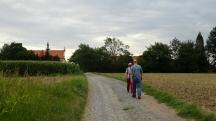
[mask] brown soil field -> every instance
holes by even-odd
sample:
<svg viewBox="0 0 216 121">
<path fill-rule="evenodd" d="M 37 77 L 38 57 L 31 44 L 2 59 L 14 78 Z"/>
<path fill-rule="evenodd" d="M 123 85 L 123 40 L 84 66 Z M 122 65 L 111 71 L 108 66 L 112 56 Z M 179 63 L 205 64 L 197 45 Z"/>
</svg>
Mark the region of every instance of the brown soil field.
<svg viewBox="0 0 216 121">
<path fill-rule="evenodd" d="M 173 94 L 180 98 L 192 103 L 194 103 L 199 106 L 206 110 L 216 112 L 216 74 L 200 74 L 180 73 L 146 73 L 144 74 L 143 75 L 143 82 L 149 84 L 153 87 L 162 91 L 168 92 Z M 122 73 L 113 73 L 108 75 L 112 76 L 110 75 L 120 78 L 118 79 L 124 78 L 124 74 Z"/>
</svg>

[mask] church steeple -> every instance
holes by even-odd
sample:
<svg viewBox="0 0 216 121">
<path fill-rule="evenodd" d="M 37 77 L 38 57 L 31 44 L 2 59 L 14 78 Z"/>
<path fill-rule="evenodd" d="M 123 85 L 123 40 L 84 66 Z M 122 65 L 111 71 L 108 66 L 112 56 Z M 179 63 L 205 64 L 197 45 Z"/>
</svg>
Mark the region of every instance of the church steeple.
<svg viewBox="0 0 216 121">
<path fill-rule="evenodd" d="M 46 50 L 50 50 L 48 41 L 47 43 L 47 47 Z"/>
</svg>

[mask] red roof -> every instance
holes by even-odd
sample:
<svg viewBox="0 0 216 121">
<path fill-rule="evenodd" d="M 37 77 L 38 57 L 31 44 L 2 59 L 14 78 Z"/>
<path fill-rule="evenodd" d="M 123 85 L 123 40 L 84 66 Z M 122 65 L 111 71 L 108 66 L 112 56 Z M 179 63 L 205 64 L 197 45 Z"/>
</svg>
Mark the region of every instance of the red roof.
<svg viewBox="0 0 216 121">
<path fill-rule="evenodd" d="M 63 50 L 50 50 L 48 51 L 50 55 L 54 56 L 58 56 L 60 59 L 64 59 L 65 58 L 64 55 L 65 51 Z M 46 51 L 42 50 L 32 50 L 34 53 L 35 54 L 39 56 L 40 57 L 45 55 Z"/>
</svg>

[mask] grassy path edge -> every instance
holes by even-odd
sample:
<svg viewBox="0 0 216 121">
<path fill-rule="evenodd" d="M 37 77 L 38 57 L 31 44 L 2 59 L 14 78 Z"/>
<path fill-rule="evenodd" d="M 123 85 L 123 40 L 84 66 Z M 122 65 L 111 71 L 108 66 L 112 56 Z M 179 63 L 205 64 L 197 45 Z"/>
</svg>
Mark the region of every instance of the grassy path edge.
<svg viewBox="0 0 216 121">
<path fill-rule="evenodd" d="M 176 97 L 176 96 L 169 93 L 165 92 L 152 88 L 153 87 L 149 85 L 145 83 L 144 82 L 142 90 L 148 95 L 152 96 L 156 99 L 161 103 L 165 103 L 168 106 L 174 108 L 177 112 L 177 114 L 181 117 L 188 119 L 194 119 L 198 121 L 216 121 L 216 116 L 212 113 L 210 113 L 201 109 L 199 106 L 192 104 L 189 103 L 183 100 Z M 118 80 L 124 81 L 125 83 L 125 79 L 122 77 L 116 77 L 109 74 L 101 73 L 95 73 L 97 74 L 109 77 L 114 78 Z"/>
<path fill-rule="evenodd" d="M 82 74 L 78 74 L 55 76 L 46 76 L 24 77 L 4 77 L 0 76 L 0 121 L 80 121 L 83 115 L 87 100 L 88 90 L 88 83 L 87 79 L 85 75 L 81 73 Z"/>
</svg>

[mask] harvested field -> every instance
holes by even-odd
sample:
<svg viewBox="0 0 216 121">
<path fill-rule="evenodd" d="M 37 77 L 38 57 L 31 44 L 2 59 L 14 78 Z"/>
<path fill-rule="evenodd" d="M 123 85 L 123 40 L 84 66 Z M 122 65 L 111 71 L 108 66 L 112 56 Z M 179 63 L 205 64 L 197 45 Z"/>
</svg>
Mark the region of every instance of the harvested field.
<svg viewBox="0 0 216 121">
<path fill-rule="evenodd" d="M 189 102 L 195 103 L 196 104 L 207 110 L 211 111 L 216 112 L 216 74 L 195 74 L 183 73 L 179 74 L 173 73 L 170 74 L 166 73 L 146 73 L 148 74 L 143 74 L 144 82 L 149 84 L 153 87 L 160 90 L 174 94 L 178 97 L 183 99 Z M 112 73 L 111 75 L 120 78 L 118 79 L 123 78 L 123 73 Z"/>
</svg>

